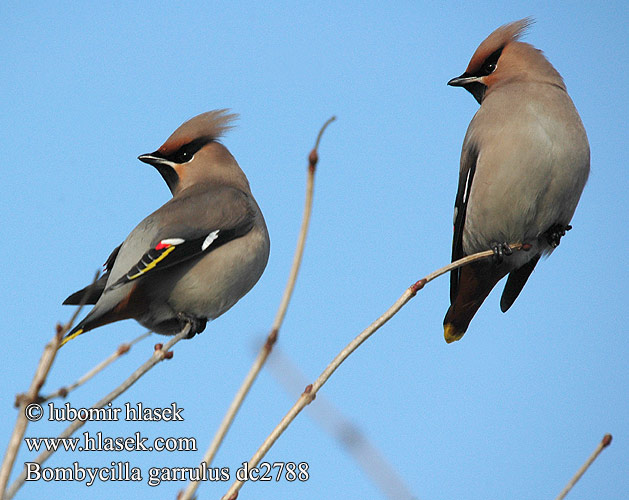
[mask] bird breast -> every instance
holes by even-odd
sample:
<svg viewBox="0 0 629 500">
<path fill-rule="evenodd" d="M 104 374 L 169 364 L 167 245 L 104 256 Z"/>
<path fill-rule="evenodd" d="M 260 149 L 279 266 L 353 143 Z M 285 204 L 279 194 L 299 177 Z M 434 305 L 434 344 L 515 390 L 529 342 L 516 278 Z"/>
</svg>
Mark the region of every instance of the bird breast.
<svg viewBox="0 0 629 500">
<path fill-rule="evenodd" d="M 464 150 L 474 148 L 478 153 L 474 178 L 468 203 L 463 238 L 464 252 L 469 253 L 485 250 L 494 242 L 532 242 L 554 224 L 569 224 L 589 173 L 589 146 L 581 121 L 568 95 L 557 86 L 528 84 L 507 86 L 488 95 L 470 125 L 464 143 Z"/>
<path fill-rule="evenodd" d="M 230 308 L 252 288 L 259 279 L 266 265 L 269 254 L 269 245 L 265 227 L 257 224 L 246 235 L 231 241 L 211 251 L 195 262 L 182 274 L 170 293 L 168 303 L 172 310 L 210 319 L 220 316 Z M 208 280 L 209 275 L 212 279 Z"/>
</svg>

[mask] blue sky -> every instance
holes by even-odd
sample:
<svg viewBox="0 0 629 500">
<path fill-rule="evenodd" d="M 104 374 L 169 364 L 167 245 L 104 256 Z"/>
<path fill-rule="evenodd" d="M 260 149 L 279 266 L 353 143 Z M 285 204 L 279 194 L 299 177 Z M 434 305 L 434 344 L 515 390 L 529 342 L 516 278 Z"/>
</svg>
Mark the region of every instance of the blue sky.
<svg viewBox="0 0 629 500">
<path fill-rule="evenodd" d="M 418 499 L 554 498 L 607 431 L 615 439 L 568 498 L 618 499 L 629 492 L 629 422 L 626 308 L 627 189 L 627 6 L 621 2 L 478 2 L 474 4 L 351 2 L 231 2 L 55 4 L 6 1 L 1 4 L 0 147 L 4 157 L 1 208 L 5 263 L 0 274 L 0 294 L 4 311 L 5 360 L 0 367 L 0 448 L 5 449 L 15 418 L 14 395 L 27 389 L 40 354 L 57 321 L 65 321 L 73 311 L 60 305 L 66 296 L 87 283 L 112 250 L 142 218 L 168 200 L 170 194 L 159 174 L 135 158 L 156 149 L 182 121 L 210 109 L 229 108 L 241 115 L 237 127 L 223 139 L 246 173 L 267 221 L 272 243 L 269 265 L 255 289 L 200 336 L 176 345 L 174 359 L 157 367 L 116 402 L 165 407 L 176 401 L 186 420 L 172 423 L 92 422 L 81 430 L 108 436 L 196 437 L 199 452 L 56 454 L 46 465 L 98 467 L 125 460 L 148 476 L 149 467 L 196 466 L 273 320 L 290 266 L 302 213 L 306 158 L 320 126 L 333 113 L 339 117 L 322 139 L 313 213 L 301 275 L 279 340 L 283 352 L 312 381 L 345 344 L 390 306 L 410 284 L 449 261 L 452 213 L 461 142 L 478 104 L 465 90 L 445 86 L 449 79 L 462 73 L 476 47 L 496 26 L 531 15 L 537 20 L 524 39 L 542 49 L 564 78 L 589 134 L 593 170 L 568 234 L 557 251 L 539 266 L 510 312 L 501 314 L 498 304 L 500 287 L 489 297 L 460 343 L 445 344 L 441 324 L 448 305 L 448 280 L 444 277 L 428 286 L 342 366 L 321 392 L 381 451 Z M 309 481 L 246 484 L 240 498 L 384 498 L 360 468 L 308 414 L 301 414 L 267 456 L 269 462 L 309 462 Z M 214 463 L 234 470 L 250 457 L 294 401 L 268 372 L 261 374 Z M 129 320 L 93 331 L 72 342 L 61 351 L 43 393 L 69 383 L 143 329 Z M 17 497 L 112 498 L 174 498 L 185 483 L 172 482 L 151 488 L 144 482 L 28 483 Z M 108 392 L 148 356 L 159 337 L 146 341 L 68 399 L 74 407 L 87 407 Z M 66 425 L 43 421 L 29 426 L 26 436 L 56 436 Z M 219 498 L 231 483 L 202 484 L 200 498 Z M 33 457 L 22 450 L 18 464 Z"/>
</svg>

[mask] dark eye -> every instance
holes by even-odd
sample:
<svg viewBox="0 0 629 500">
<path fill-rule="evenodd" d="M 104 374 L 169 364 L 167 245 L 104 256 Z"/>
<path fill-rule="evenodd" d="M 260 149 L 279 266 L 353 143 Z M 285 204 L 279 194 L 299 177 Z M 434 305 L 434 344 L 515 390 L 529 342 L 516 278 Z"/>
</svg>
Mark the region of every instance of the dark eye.
<svg viewBox="0 0 629 500">
<path fill-rule="evenodd" d="M 179 150 L 173 159 L 175 162 L 181 164 L 181 163 L 185 163 L 191 160 L 193 156 L 189 151 L 185 150 Z"/>
<path fill-rule="evenodd" d="M 178 150 L 174 153 L 168 156 L 167 159 L 175 163 L 180 164 L 186 163 L 192 160 L 195 154 L 205 145 L 211 142 L 211 138 L 205 137 L 201 137 L 189 143 L 184 145 Z"/>
<path fill-rule="evenodd" d="M 492 73 L 496 70 L 498 61 L 500 57 L 502 52 L 502 48 L 496 51 L 486 58 L 479 72 L 478 71 L 478 76 L 486 76 Z"/>
</svg>

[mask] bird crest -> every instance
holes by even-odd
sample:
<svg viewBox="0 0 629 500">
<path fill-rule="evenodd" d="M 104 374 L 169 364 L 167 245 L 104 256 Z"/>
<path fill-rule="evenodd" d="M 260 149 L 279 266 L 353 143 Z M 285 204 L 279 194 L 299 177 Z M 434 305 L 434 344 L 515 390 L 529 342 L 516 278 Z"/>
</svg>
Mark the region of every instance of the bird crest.
<svg viewBox="0 0 629 500">
<path fill-rule="evenodd" d="M 229 113 L 227 109 L 221 109 L 203 113 L 185 122 L 171 134 L 171 135 L 158 150 L 161 155 L 166 156 L 176 151 L 182 146 L 198 139 L 202 138 L 213 141 L 224 135 L 225 132 L 233 127 L 232 123 L 238 116 L 237 114 Z"/>
<path fill-rule="evenodd" d="M 517 41 L 523 36 L 526 31 L 534 22 L 533 18 L 529 17 L 501 26 L 494 31 L 479 45 L 471 59 L 467 68 L 466 73 L 471 74 L 475 74 L 489 57 L 496 52 L 504 48 L 507 44 Z"/>
</svg>

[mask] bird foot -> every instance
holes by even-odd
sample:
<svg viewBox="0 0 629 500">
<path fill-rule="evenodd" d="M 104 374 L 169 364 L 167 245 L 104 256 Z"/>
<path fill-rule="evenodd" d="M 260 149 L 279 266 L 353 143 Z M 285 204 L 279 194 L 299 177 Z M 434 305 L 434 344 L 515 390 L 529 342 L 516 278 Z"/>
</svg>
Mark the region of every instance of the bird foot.
<svg viewBox="0 0 629 500">
<path fill-rule="evenodd" d="M 182 328 L 189 324 L 191 325 L 190 333 L 185 337 L 188 339 L 193 338 L 197 334 L 202 333 L 206 327 L 207 319 L 203 318 L 196 317 L 185 313 L 178 313 L 177 318 L 180 323 Z"/>
<path fill-rule="evenodd" d="M 490 247 L 494 254 L 492 258 L 494 263 L 498 264 L 502 263 L 504 256 L 509 256 L 514 252 L 511 248 L 508 243 L 504 242 L 501 243 L 493 242 Z"/>
<path fill-rule="evenodd" d="M 552 248 L 556 248 L 560 243 L 561 238 L 565 235 L 566 232 L 572 229 L 572 226 L 570 225 L 563 226 L 559 224 L 555 224 L 548 229 L 544 234 L 549 244 Z"/>
</svg>

